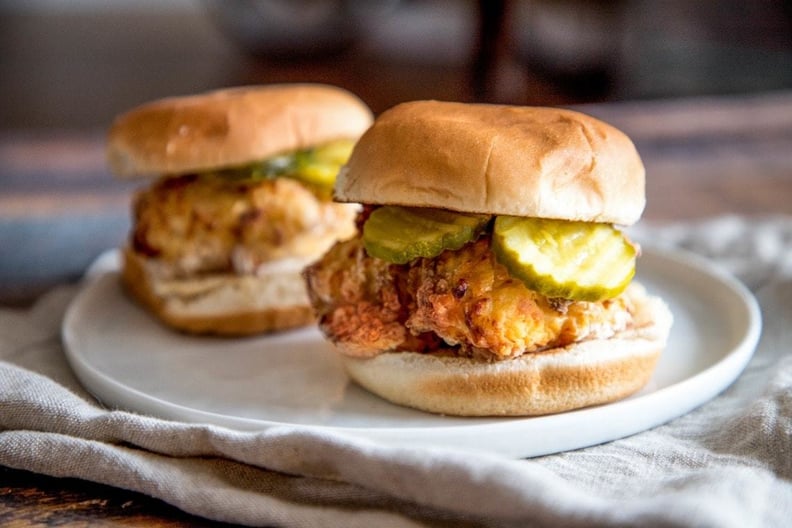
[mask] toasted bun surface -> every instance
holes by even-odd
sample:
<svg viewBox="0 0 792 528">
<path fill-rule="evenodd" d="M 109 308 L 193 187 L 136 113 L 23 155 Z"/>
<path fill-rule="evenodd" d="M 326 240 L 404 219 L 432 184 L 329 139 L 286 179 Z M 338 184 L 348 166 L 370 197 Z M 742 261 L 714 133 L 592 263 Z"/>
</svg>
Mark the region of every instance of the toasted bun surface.
<svg viewBox="0 0 792 528">
<path fill-rule="evenodd" d="M 641 286 L 636 284 L 630 291 L 639 307 L 636 317 L 638 327 L 609 339 L 585 341 L 566 347 L 533 354 L 525 354 L 515 359 L 489 363 L 458 357 L 402 352 L 384 353 L 368 360 L 341 355 L 349 376 L 366 389 L 394 403 L 436 413 L 465 416 L 517 416 L 555 413 L 617 400 L 636 392 L 648 382 L 661 352 L 665 347 L 672 320 L 670 310 L 659 298 L 646 296 Z"/>
<path fill-rule="evenodd" d="M 338 177 L 335 190 L 336 198 L 342 201 L 444 208 L 467 212 L 591 221 L 630 225 L 638 220 L 645 206 L 643 165 L 633 144 L 626 135 L 609 125 L 578 112 L 553 108 L 507 106 L 427 101 L 417 101 L 399 105 L 383 113 L 359 141 L 349 162 Z"/>
<path fill-rule="evenodd" d="M 363 102 L 351 93 L 333 86 L 310 84 L 292 84 L 225 89 L 197 95 L 168 98 L 142 105 L 118 117 L 114 122 L 108 136 L 107 156 L 110 167 L 118 176 L 177 174 L 242 165 L 288 151 L 306 148 L 337 139 L 356 138 L 366 130 L 372 121 L 371 112 Z"/>
<path fill-rule="evenodd" d="M 123 254 L 121 280 L 128 293 L 137 300 L 167 326 L 187 333 L 238 336 L 277 331 L 307 325 L 314 321 L 314 316 L 308 300 L 301 274 L 301 266 L 258 276 L 226 274 L 198 278 L 178 279 L 164 279 L 157 276 L 145 258 L 126 247 Z"/>
</svg>

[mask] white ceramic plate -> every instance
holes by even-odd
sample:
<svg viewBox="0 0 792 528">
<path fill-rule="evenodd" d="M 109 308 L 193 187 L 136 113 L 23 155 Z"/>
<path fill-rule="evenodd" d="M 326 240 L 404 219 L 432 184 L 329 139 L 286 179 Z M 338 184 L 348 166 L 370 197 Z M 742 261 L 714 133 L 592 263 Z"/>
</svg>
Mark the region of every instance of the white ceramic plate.
<svg viewBox="0 0 792 528">
<path fill-rule="evenodd" d="M 95 268 L 93 277 L 75 299 L 64 319 L 63 336 L 68 360 L 83 385 L 107 405 L 167 419 L 214 424 L 242 430 L 258 430 L 284 424 L 333 430 L 349 435 L 402 445 L 433 446 L 490 451 L 513 457 L 530 457 L 584 447 L 634 434 L 676 418 L 716 396 L 737 378 L 754 351 L 760 332 L 760 313 L 755 299 L 738 281 L 701 259 L 686 254 L 645 250 L 639 262 L 638 279 L 651 291 L 666 299 L 675 317 L 669 344 L 650 383 L 640 392 L 620 402 L 549 416 L 522 418 L 457 418 L 430 414 L 393 405 L 362 390 L 348 380 L 333 351 L 316 329 L 307 329 L 266 337 L 235 339 L 189 337 L 167 330 L 125 297 L 118 286 L 117 254 L 106 255 Z"/>
</svg>

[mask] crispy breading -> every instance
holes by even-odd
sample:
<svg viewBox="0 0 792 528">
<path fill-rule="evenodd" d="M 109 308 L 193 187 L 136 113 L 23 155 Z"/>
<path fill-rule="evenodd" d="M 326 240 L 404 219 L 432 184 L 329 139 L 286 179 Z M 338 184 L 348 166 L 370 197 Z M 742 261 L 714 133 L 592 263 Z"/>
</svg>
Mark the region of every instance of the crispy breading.
<svg viewBox="0 0 792 528">
<path fill-rule="evenodd" d="M 359 237 L 337 245 L 306 272 L 310 294 L 318 313 L 321 329 L 349 355 L 372 356 L 390 350 L 428 351 L 451 348 L 456 354 L 491 360 L 505 359 L 590 338 L 606 338 L 627 327 L 631 320 L 630 307 L 624 297 L 597 303 L 572 301 L 559 302 L 529 290 L 520 280 L 513 278 L 491 253 L 487 236 L 456 251 L 447 251 L 433 259 L 418 259 L 401 267 L 367 256 Z"/>
<path fill-rule="evenodd" d="M 429 346 L 435 347 L 437 343 L 431 336 L 416 336 L 410 333 L 404 324 L 407 314 L 405 309 L 409 304 L 409 300 L 400 298 L 405 286 L 399 284 L 405 276 L 401 266 L 393 266 L 382 260 L 367 257 L 359 237 L 335 244 L 320 261 L 306 269 L 304 273 L 308 286 L 308 292 L 315 310 L 320 316 L 320 325 L 331 339 L 344 345 L 347 354 L 362 357 L 374 356 L 382 351 L 408 347 L 414 350 L 425 350 Z M 429 345 L 425 344 L 422 339 L 428 339 Z"/>
<path fill-rule="evenodd" d="M 137 192 L 134 203 L 134 225 L 132 235 L 132 247 L 138 252 L 157 260 L 170 275 L 181 276 L 204 272 L 231 272 L 252 274 L 261 266 L 279 259 L 311 260 L 322 253 L 339 238 L 345 238 L 354 234 L 354 218 L 358 208 L 345 204 L 339 204 L 320 197 L 298 181 L 287 178 L 265 179 L 222 177 L 211 174 L 162 178 L 148 188 Z"/>
</svg>

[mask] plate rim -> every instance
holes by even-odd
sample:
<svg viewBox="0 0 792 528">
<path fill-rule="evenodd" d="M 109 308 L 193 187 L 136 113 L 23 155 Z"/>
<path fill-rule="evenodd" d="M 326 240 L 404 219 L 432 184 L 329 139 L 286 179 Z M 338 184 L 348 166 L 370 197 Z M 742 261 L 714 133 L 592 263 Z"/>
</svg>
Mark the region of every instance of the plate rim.
<svg viewBox="0 0 792 528">
<path fill-rule="evenodd" d="M 89 270 L 78 292 L 67 307 L 61 326 L 61 336 L 66 359 L 82 386 L 102 403 L 114 408 L 135 412 L 141 412 L 116 403 L 86 384 L 86 377 L 98 379 L 101 385 L 110 385 L 145 402 L 146 414 L 154 418 L 193 424 L 200 424 L 221 427 L 240 432 L 262 431 L 275 427 L 288 427 L 301 430 L 323 431 L 360 438 L 387 441 L 396 435 L 398 443 L 403 443 L 405 436 L 418 437 L 414 445 L 425 445 L 421 438 L 458 433 L 475 433 L 482 429 L 501 431 L 536 422 L 574 421 L 583 413 L 596 415 L 614 408 L 628 412 L 630 407 L 650 405 L 668 398 L 668 394 L 684 393 L 686 388 L 698 386 L 711 377 L 713 371 L 727 371 L 727 375 L 722 374 L 719 383 L 698 392 L 705 394 L 695 401 L 669 412 L 645 426 L 629 427 L 627 432 L 602 440 L 606 442 L 633 435 L 681 416 L 706 403 L 728 388 L 740 375 L 752 357 L 761 336 L 762 322 L 761 310 L 755 297 L 739 279 L 713 261 L 685 249 L 648 245 L 643 243 L 642 253 L 656 259 L 697 271 L 718 282 L 741 301 L 740 306 L 745 312 L 745 330 L 730 350 L 726 351 L 712 364 L 678 381 L 647 393 L 605 404 L 554 414 L 531 417 L 492 417 L 485 423 L 457 423 L 446 425 L 364 427 L 329 424 L 308 424 L 235 416 L 231 417 L 217 412 L 194 408 L 165 400 L 124 384 L 83 361 L 75 352 L 74 322 L 84 301 L 101 280 L 112 280 L 107 277 L 117 271 L 117 249 L 110 250 L 100 255 Z M 515 455 L 521 457 L 536 456 L 586 447 L 602 442 L 593 442 L 570 447 Z M 169 410 L 186 412 L 191 418 L 177 417 Z M 169 409 L 164 412 L 151 412 L 151 406 Z"/>
</svg>

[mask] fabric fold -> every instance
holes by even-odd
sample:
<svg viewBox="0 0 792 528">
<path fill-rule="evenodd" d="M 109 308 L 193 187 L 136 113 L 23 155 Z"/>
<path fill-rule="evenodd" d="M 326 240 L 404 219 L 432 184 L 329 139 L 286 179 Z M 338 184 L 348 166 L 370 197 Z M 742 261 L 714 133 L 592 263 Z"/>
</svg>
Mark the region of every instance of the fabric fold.
<svg viewBox="0 0 792 528">
<path fill-rule="evenodd" d="M 163 500 L 187 512 L 216 520 L 255 526 L 445 526 L 449 525 L 540 526 L 784 526 L 792 516 L 792 345 L 792 217 L 753 219 L 725 217 L 693 224 L 643 225 L 630 234 L 642 243 L 693 250 L 739 276 L 755 292 L 764 316 L 764 332 L 755 354 L 742 376 L 720 396 L 672 422 L 630 437 L 589 448 L 526 460 L 511 460 L 498 456 L 440 449 L 390 446 L 333 432 L 297 426 L 281 426 L 258 432 L 242 432 L 211 425 L 182 423 L 102 407 L 80 386 L 65 360 L 59 339 L 60 322 L 76 287 L 53 290 L 28 311 L 0 310 L 0 461 L 1 465 L 61 477 L 74 477 L 137 491 Z"/>
</svg>

